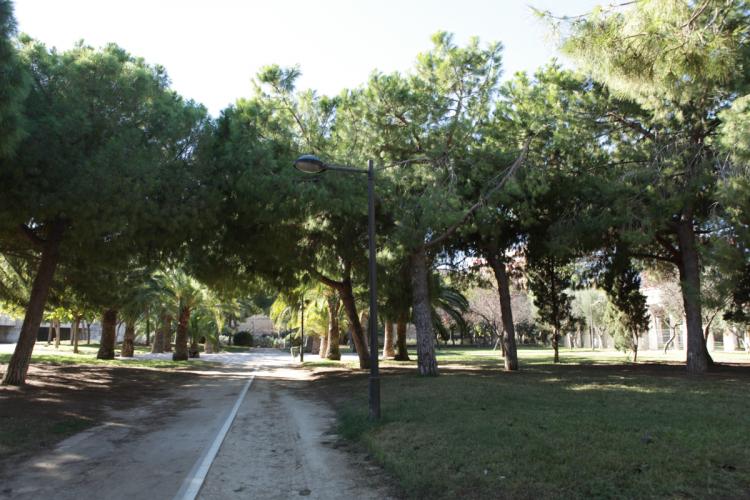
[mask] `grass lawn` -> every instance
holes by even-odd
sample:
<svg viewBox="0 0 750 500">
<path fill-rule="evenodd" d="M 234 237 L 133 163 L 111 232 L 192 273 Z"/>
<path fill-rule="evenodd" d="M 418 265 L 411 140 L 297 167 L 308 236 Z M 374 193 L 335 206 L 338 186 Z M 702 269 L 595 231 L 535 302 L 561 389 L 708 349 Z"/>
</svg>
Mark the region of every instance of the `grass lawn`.
<svg viewBox="0 0 750 500">
<path fill-rule="evenodd" d="M 31 360 L 31 364 L 80 365 L 97 365 L 155 368 L 179 368 L 205 366 L 211 366 L 206 362 L 198 360 L 182 361 L 176 361 L 157 359 L 117 358 L 113 360 L 98 360 L 96 356 L 99 348 L 99 344 L 79 345 L 79 354 L 73 354 L 73 346 L 61 342 L 59 349 L 55 349 L 54 345 L 46 346 L 44 342 L 37 342 L 34 349 Z M 11 352 L 0 353 L 0 365 L 7 364 L 12 356 Z M 150 352 L 150 348 L 143 346 L 135 346 L 136 354 Z M 4 373 L 4 367 L 0 367 L 0 373 Z M 116 351 L 119 352 L 119 345 Z"/>
<path fill-rule="evenodd" d="M 438 355 L 444 369 L 438 378 L 421 378 L 410 368 L 385 362 L 382 381 L 382 421 L 374 425 L 367 420 L 366 374 L 321 373 L 323 383 L 340 395 L 340 430 L 344 436 L 363 442 L 375 458 L 398 479 L 407 496 L 418 498 L 727 498 L 746 497 L 750 492 L 750 365 L 728 367 L 703 377 L 687 376 L 682 365 L 646 363 L 624 363 L 620 353 L 562 352 L 563 364 L 553 365 L 549 349 L 521 349 L 522 372 L 505 373 L 498 369 L 498 352 L 460 349 L 443 351 Z M 717 360 L 749 361 L 747 354 L 716 356 Z"/>
</svg>

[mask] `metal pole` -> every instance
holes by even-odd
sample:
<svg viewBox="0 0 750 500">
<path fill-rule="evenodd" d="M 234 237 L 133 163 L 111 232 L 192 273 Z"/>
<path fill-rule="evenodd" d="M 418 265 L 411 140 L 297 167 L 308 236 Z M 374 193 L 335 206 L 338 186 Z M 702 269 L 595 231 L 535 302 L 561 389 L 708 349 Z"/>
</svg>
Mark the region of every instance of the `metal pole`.
<svg viewBox="0 0 750 500">
<path fill-rule="evenodd" d="M 303 363 L 304 361 L 304 315 L 305 307 L 304 296 L 301 301 L 301 332 L 300 336 L 301 340 L 300 353 L 300 362 Z"/>
<path fill-rule="evenodd" d="M 368 159 L 368 229 L 369 251 L 370 312 L 369 317 L 370 351 L 369 403 L 369 416 L 371 420 L 380 420 L 380 391 L 377 322 L 377 298 L 376 265 L 375 218 L 375 203 L 374 188 L 375 174 L 373 161 Z"/>
</svg>

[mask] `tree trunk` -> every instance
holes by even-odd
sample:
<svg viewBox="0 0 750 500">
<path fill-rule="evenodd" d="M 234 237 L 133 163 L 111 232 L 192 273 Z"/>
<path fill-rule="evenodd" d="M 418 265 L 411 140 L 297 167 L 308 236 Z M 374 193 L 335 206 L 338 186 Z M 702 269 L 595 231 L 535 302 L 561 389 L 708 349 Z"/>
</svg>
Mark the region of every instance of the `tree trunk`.
<svg viewBox="0 0 750 500">
<path fill-rule="evenodd" d="M 52 320 L 50 320 L 47 332 L 47 341 L 46 345 L 49 346 L 52 344 L 54 332 L 53 324 Z"/>
<path fill-rule="evenodd" d="M 53 325 L 55 333 L 55 349 L 59 349 L 60 343 L 61 330 L 60 323 L 59 319 L 55 318 L 53 321 Z"/>
<path fill-rule="evenodd" d="M 135 326 L 135 321 L 128 319 L 126 322 L 125 332 L 121 349 L 121 357 L 134 357 Z"/>
<path fill-rule="evenodd" d="M 488 252 L 488 260 L 493 270 L 497 283 L 502 321 L 503 325 L 502 341 L 503 347 L 505 371 L 512 371 L 518 370 L 519 366 L 517 354 L 516 338 L 512 313 L 511 300 L 510 285 L 505 264 L 502 260 L 498 259 L 494 252 Z"/>
<path fill-rule="evenodd" d="M 386 359 L 390 358 L 391 359 L 395 357 L 394 340 L 394 335 L 393 322 L 388 318 L 384 318 L 384 337 L 383 358 Z"/>
<path fill-rule="evenodd" d="M 208 337 L 205 337 L 204 349 L 204 353 L 209 354 L 215 353 L 214 352 L 214 348 L 213 339 Z"/>
<path fill-rule="evenodd" d="M 407 313 L 401 313 L 398 318 L 396 325 L 396 354 L 394 359 L 400 361 L 409 361 L 410 359 L 408 353 L 406 342 L 407 320 Z"/>
<path fill-rule="evenodd" d="M 102 319 L 102 329 L 100 345 L 97 355 L 97 359 L 105 359 L 107 360 L 115 358 L 116 327 L 117 323 L 117 310 L 113 309 L 107 309 L 103 312 Z"/>
<path fill-rule="evenodd" d="M 435 354 L 434 337 L 431 318 L 431 311 L 428 281 L 429 277 L 426 250 L 421 247 L 411 255 L 411 274 L 413 301 L 413 318 L 416 329 L 417 337 L 418 368 L 421 376 L 437 376 L 439 371 Z"/>
<path fill-rule="evenodd" d="M 200 357 L 200 353 L 199 346 L 197 340 L 195 336 L 191 335 L 190 340 L 190 344 L 188 352 L 190 358 L 198 358 Z"/>
<path fill-rule="evenodd" d="M 190 315 L 190 309 L 187 307 L 182 307 L 179 312 L 176 337 L 175 342 L 174 352 L 172 357 L 173 361 L 184 361 L 188 360 L 187 335 L 188 323 Z"/>
<path fill-rule="evenodd" d="M 320 338 L 319 349 L 319 353 L 318 351 L 319 356 L 321 359 L 325 359 L 327 355 L 328 347 L 328 332 L 325 332 Z"/>
<path fill-rule="evenodd" d="M 171 321 L 171 319 L 166 311 L 162 309 L 160 316 L 161 321 L 155 330 L 151 348 L 151 353 L 164 353 L 164 340 L 165 332 L 169 330 Z"/>
<path fill-rule="evenodd" d="M 56 223 L 52 228 L 43 247 L 40 262 L 32 287 L 19 337 L 2 382 L 3 385 L 20 385 L 24 384 L 30 360 L 41 322 L 49 291 L 59 258 L 59 248 L 65 226 L 61 223 Z"/>
<path fill-rule="evenodd" d="M 639 336 L 637 334 L 633 334 L 634 350 L 633 348 L 634 354 L 633 362 L 636 363 L 637 361 L 638 350 L 639 348 L 638 344 L 639 340 Z"/>
<path fill-rule="evenodd" d="M 339 311 L 341 306 L 341 302 L 337 294 L 333 293 L 327 297 L 328 315 L 327 349 L 325 357 L 330 360 L 340 360 L 341 356 L 339 347 L 340 343 L 339 333 L 340 329 L 339 324 Z"/>
<path fill-rule="evenodd" d="M 344 285 L 339 291 L 351 329 L 351 336 L 359 358 L 359 364 L 361 369 L 369 368 L 369 350 L 365 340 L 363 330 L 357 312 L 356 305 L 353 294 L 350 280 L 345 280 Z"/>
<path fill-rule="evenodd" d="M 148 307 L 146 307 L 145 310 L 146 327 L 145 330 L 145 345 L 148 346 L 150 345 L 150 333 L 151 329 L 150 318 L 150 312 Z"/>
<path fill-rule="evenodd" d="M 686 217 L 677 225 L 677 232 L 680 250 L 679 254 L 681 259 L 679 269 L 682 295 L 686 320 L 687 334 L 687 372 L 695 374 L 705 373 L 708 369 L 710 362 L 703 336 L 701 303 L 700 262 L 695 243 L 695 236 L 692 224 L 692 217 Z"/>
<path fill-rule="evenodd" d="M 72 333 L 71 337 L 73 344 L 73 353 L 78 354 L 79 352 L 79 337 L 81 317 L 75 317 L 72 326 Z"/>
<path fill-rule="evenodd" d="M 87 321 L 86 320 L 86 325 L 87 341 L 87 345 L 90 345 L 91 343 L 91 322 Z"/>
<path fill-rule="evenodd" d="M 552 344 L 554 352 L 554 363 L 559 363 L 559 334 L 556 330 L 552 336 Z"/>
</svg>

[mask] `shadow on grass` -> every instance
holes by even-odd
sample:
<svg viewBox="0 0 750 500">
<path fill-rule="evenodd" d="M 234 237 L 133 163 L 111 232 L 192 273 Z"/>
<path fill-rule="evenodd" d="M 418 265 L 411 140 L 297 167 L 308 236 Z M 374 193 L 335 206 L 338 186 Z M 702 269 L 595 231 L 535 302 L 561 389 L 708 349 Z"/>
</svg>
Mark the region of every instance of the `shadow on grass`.
<svg viewBox="0 0 750 500">
<path fill-rule="evenodd" d="M 740 364 L 721 364 L 704 376 L 688 376 L 682 363 L 571 362 L 557 365 L 542 361 L 524 364 L 521 372 L 505 373 L 500 367 L 444 366 L 439 377 L 423 378 L 411 367 L 385 367 L 382 371 L 382 420 L 375 424 L 367 419 L 367 372 L 340 370 L 318 374 L 317 386 L 332 397 L 339 410 L 341 435 L 362 442 L 385 468 L 396 477 L 407 495 L 416 498 L 555 498 L 586 497 L 607 498 L 744 497 L 750 489 L 750 448 L 743 423 L 750 410 L 750 368 Z"/>
</svg>

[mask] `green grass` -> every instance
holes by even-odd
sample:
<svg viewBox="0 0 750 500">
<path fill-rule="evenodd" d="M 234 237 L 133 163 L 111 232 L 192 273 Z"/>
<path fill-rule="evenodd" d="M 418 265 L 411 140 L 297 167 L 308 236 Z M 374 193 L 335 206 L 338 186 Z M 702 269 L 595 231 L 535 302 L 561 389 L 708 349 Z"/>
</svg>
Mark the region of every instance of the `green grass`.
<svg viewBox="0 0 750 500">
<path fill-rule="evenodd" d="M 101 360 L 96 358 L 96 350 L 92 353 L 71 354 L 32 354 L 31 363 L 36 364 L 71 365 L 100 365 L 126 367 L 169 368 L 205 367 L 211 365 L 210 363 L 198 360 L 184 361 L 177 361 L 154 359 L 125 359 Z M 0 354 L 0 364 L 6 364 L 10 361 L 11 354 Z"/>
<path fill-rule="evenodd" d="M 622 364 L 622 356 L 609 353 L 565 352 L 564 365 L 552 365 L 550 352 L 537 349 L 521 349 L 522 372 L 508 373 L 483 368 L 496 361 L 497 353 L 457 349 L 439 354 L 442 365 L 456 364 L 464 370 L 444 370 L 438 378 L 422 378 L 411 372 L 385 375 L 382 380 L 382 421 L 375 426 L 367 420 L 365 382 L 361 377 L 345 382 L 353 398 L 342 405 L 340 430 L 343 436 L 363 442 L 375 457 L 397 479 L 407 496 L 418 498 L 670 498 L 743 497 L 750 491 L 750 439 L 747 434 L 747 419 L 750 412 L 750 373 L 737 369 L 722 375 L 688 377 L 680 367 Z"/>
</svg>

